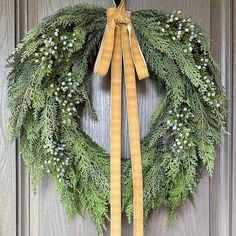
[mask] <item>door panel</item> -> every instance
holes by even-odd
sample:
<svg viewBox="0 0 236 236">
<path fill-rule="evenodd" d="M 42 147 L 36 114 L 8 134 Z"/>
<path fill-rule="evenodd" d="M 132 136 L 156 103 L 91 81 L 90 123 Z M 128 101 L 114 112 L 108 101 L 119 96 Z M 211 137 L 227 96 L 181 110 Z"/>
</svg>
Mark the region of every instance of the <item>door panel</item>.
<svg viewBox="0 0 236 236">
<path fill-rule="evenodd" d="M 15 144 L 9 144 L 6 134 L 7 127 L 6 126 L 8 114 L 7 107 L 6 108 L 7 100 L 7 83 L 6 78 L 8 71 L 4 67 L 7 58 L 9 54 L 12 50 L 14 46 L 14 32 L 15 28 L 14 23 L 14 13 L 11 11 L 14 7 L 14 0 L 1 0 L 0 5 L 0 61 L 0 76 L 1 80 L 0 89 L 0 152 L 0 217 L 0 236 L 4 231 L 4 235 L 9 236 L 15 234 L 16 224 L 16 171 L 15 148 Z"/>
<path fill-rule="evenodd" d="M 234 20 L 233 15 L 233 0 L 174 0 L 126 0 L 127 9 L 132 11 L 142 9 L 161 9 L 170 11 L 180 9 L 188 16 L 190 16 L 201 25 L 206 34 L 212 39 L 211 47 L 220 65 L 222 81 L 229 96 L 229 103 L 230 113 L 227 127 L 232 136 L 222 135 L 223 141 L 221 148 L 217 147 L 219 153 L 215 173 L 211 180 L 205 172 L 195 193 L 195 202 L 186 201 L 178 213 L 177 220 L 170 229 L 165 230 L 165 221 L 166 211 L 164 207 L 152 213 L 145 231 L 145 236 L 199 236 L 232 236 L 236 234 L 233 224 L 236 208 L 233 204 L 236 194 L 233 185 L 236 166 L 232 164 L 232 159 L 235 154 L 232 144 L 234 140 L 235 122 L 234 110 L 235 84 L 232 83 L 235 69 L 234 56 L 232 52 Z M 18 145 L 9 145 L 6 137 L 6 122 L 7 118 L 6 101 L 6 78 L 7 70 L 3 68 L 6 59 L 15 42 L 24 36 L 25 32 L 33 27 L 45 17 L 66 6 L 81 3 L 81 0 L 14 0 L 0 0 L 0 27 L 1 31 L 0 38 L 0 70 L 3 83 L 1 83 L 1 115 L 0 184 L 6 186 L 0 193 L 0 236 L 19 236 L 45 236 L 72 236 L 76 235 L 85 236 L 97 236 L 95 225 L 87 215 L 81 216 L 76 216 L 68 224 L 63 206 L 60 202 L 52 180 L 44 177 L 36 195 L 32 190 L 30 184 L 30 177 L 25 172 L 18 151 Z M 100 121 L 93 121 L 84 109 L 81 120 L 81 125 L 85 131 L 109 152 L 110 116 L 110 78 L 103 79 L 93 75 L 92 82 L 91 95 Z M 141 138 L 148 132 L 148 121 L 164 92 L 156 87 L 152 80 L 137 81 L 138 93 L 138 101 L 140 120 Z M 122 112 L 122 157 L 127 159 L 129 155 L 127 114 L 126 114 L 125 93 L 123 97 Z M 123 217 L 122 236 L 132 236 L 132 225 L 128 225 L 125 217 Z M 82 2 L 97 4 L 106 7 L 112 6 L 112 0 L 87 0 Z M 109 235 L 109 225 L 105 236 Z"/>
<path fill-rule="evenodd" d="M 152 214 L 147 227 L 145 235 L 149 236 L 160 235 L 174 235 L 178 236 L 189 235 L 209 235 L 209 179 L 205 173 L 197 191 L 196 189 L 195 207 L 189 200 L 180 211 L 178 215 L 178 220 L 171 229 L 165 232 L 165 219 L 166 211 L 164 208 Z M 79 216 L 75 217 L 70 225 L 67 224 L 63 208 L 59 201 L 52 182 L 46 179 L 39 190 L 38 198 L 31 200 L 35 204 L 39 205 L 37 209 L 40 213 L 40 217 L 36 219 L 41 223 L 36 233 L 40 230 L 40 235 L 44 235 L 48 232 L 51 235 L 81 235 L 85 236 L 96 235 L 96 230 L 90 219 L 86 215 L 85 219 Z M 83 113 L 81 124 L 84 130 L 109 152 L 110 114 L 110 82 L 109 78 L 103 79 L 93 75 L 92 82 L 92 89 L 91 89 L 94 106 L 97 110 L 99 121 L 93 121 L 85 110 Z M 147 1 L 127 1 L 127 9 L 134 10 L 152 8 L 159 8 L 169 10 L 180 9 L 188 15 L 190 15 L 203 26 L 204 30 L 209 34 L 210 30 L 210 2 L 205 0 L 195 1 L 162 1 L 151 0 Z M 138 82 L 138 90 L 141 136 L 144 136 L 147 132 L 148 121 L 158 102 L 164 91 L 156 91 L 153 81 L 148 80 Z M 42 0 L 44 1 L 38 1 L 37 14 L 30 10 L 29 13 L 37 17 L 36 22 L 48 15 L 65 6 L 78 3 L 81 1 L 62 1 L 64 2 Z M 124 158 L 129 155 L 128 134 L 128 126 L 125 99 L 123 99 L 123 122 L 122 153 Z M 132 235 L 132 226 L 128 225 L 124 216 L 123 223 L 123 235 L 128 236 Z M 86 1 L 86 2 L 99 4 L 105 7 L 111 6 L 111 0 L 104 1 Z M 110 235 L 108 231 L 106 235 Z"/>
</svg>

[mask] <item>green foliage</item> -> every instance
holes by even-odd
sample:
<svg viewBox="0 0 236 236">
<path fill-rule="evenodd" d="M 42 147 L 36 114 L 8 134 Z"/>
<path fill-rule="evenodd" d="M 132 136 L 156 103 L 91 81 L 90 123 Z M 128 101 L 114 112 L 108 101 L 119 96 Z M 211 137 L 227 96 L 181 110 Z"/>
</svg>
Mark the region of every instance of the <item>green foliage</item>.
<svg viewBox="0 0 236 236">
<path fill-rule="evenodd" d="M 87 211 L 96 224 L 98 231 L 101 235 L 106 228 L 105 222 L 108 218 L 109 204 L 109 156 L 105 151 L 81 130 L 78 124 L 78 112 L 83 105 L 87 106 L 91 115 L 96 119 L 96 114 L 89 96 L 90 84 L 89 73 L 89 66 L 94 62 L 105 27 L 106 21 L 105 9 L 90 5 L 79 5 L 63 9 L 55 14 L 44 19 L 42 23 L 29 32 L 19 44 L 9 59 L 8 66 L 12 69 L 8 76 L 9 84 L 9 107 L 11 111 L 9 122 L 9 132 L 11 139 L 20 136 L 20 147 L 26 166 L 32 176 L 34 189 L 45 173 L 53 176 L 62 201 L 69 217 L 78 212 L 83 215 Z M 208 40 L 202 34 L 199 26 L 191 22 L 191 18 L 184 18 L 181 12 L 168 13 L 156 10 L 145 10 L 132 13 L 132 21 L 152 78 L 160 82 L 167 92 L 151 118 L 149 133 L 141 142 L 144 191 L 144 212 L 146 221 L 152 209 L 165 205 L 169 210 L 168 223 L 172 222 L 175 217 L 176 211 L 187 198 L 191 198 L 199 180 L 203 165 L 211 176 L 214 168 L 215 154 L 214 146 L 220 142 L 220 131 L 224 128 L 227 111 L 225 93 L 216 76 L 217 66 L 209 51 Z M 133 216 L 133 197 L 131 164 L 130 159 L 122 162 L 122 200 L 123 208 L 130 222 Z"/>
<path fill-rule="evenodd" d="M 106 228 L 105 221 L 108 217 L 109 185 L 109 164 L 107 155 L 101 147 L 100 147 L 89 138 L 80 130 L 74 130 L 69 127 L 64 127 L 65 131 L 64 136 L 64 140 L 66 140 L 66 147 L 70 147 L 70 158 L 74 157 L 70 167 L 67 169 L 66 174 L 62 181 L 58 183 L 59 190 L 62 194 L 62 199 L 66 206 L 67 211 L 70 216 L 75 212 L 74 206 L 79 209 L 81 213 L 88 212 L 98 227 L 98 231 L 101 233 Z M 76 196 L 76 202 L 73 201 Z M 64 190 L 66 186 L 66 191 Z"/>
</svg>

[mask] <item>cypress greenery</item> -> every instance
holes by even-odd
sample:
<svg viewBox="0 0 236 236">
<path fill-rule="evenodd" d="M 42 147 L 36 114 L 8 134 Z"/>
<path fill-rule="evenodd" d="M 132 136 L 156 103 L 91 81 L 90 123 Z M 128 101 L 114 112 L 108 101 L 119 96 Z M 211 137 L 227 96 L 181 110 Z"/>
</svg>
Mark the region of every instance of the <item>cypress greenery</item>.
<svg viewBox="0 0 236 236">
<path fill-rule="evenodd" d="M 96 113 L 89 96 L 90 77 L 89 65 L 94 63 L 106 24 L 106 16 L 105 9 L 91 5 L 78 5 L 62 9 L 54 15 L 48 17 L 40 24 L 28 33 L 9 58 L 8 65 L 11 69 L 8 77 L 9 83 L 9 107 L 11 111 L 9 122 L 9 134 L 12 140 L 20 134 L 20 147 L 26 165 L 32 176 L 34 188 L 38 184 L 44 174 L 48 173 L 53 176 L 59 193 L 69 216 L 77 212 L 82 213 L 87 211 L 96 224 L 99 233 L 102 234 L 109 214 L 109 156 L 104 150 L 82 131 L 78 124 L 78 111 L 84 104 L 88 107 L 92 116 L 97 119 Z M 149 133 L 141 142 L 144 185 L 145 220 L 152 210 L 164 205 L 169 208 L 168 223 L 174 219 L 176 211 L 187 198 L 192 196 L 194 188 L 197 186 L 203 166 L 212 175 L 215 158 L 214 144 L 220 143 L 220 133 L 225 124 L 227 110 L 225 93 L 216 75 L 217 66 L 209 51 L 208 40 L 202 35 L 200 27 L 188 18 L 184 18 L 180 11 L 169 13 L 158 10 L 143 10 L 132 13 L 132 21 L 152 79 L 159 81 L 167 92 L 151 118 Z M 122 162 L 122 200 L 123 208 L 130 222 L 133 214 L 132 197 L 132 176 L 130 159 Z"/>
</svg>

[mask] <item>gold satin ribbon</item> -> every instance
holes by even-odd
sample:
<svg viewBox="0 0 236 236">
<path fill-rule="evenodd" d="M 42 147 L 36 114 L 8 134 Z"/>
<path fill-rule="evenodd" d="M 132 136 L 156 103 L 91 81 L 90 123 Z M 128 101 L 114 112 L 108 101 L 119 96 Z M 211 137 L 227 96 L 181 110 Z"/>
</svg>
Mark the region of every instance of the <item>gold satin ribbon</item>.
<svg viewBox="0 0 236 236">
<path fill-rule="evenodd" d="M 122 81 L 122 60 L 123 58 L 128 116 L 131 157 L 133 181 L 133 193 L 134 215 L 134 236 L 143 236 L 143 185 L 140 140 L 138 112 L 135 75 L 135 68 L 139 80 L 149 77 L 147 66 L 142 53 L 140 49 L 130 17 L 130 12 L 125 11 L 125 2 L 122 0 L 117 8 L 111 8 L 107 9 L 107 20 L 108 20 L 103 38 L 96 61 L 94 71 L 97 74 L 104 77 L 107 74 L 111 63 L 111 145 L 110 149 L 111 155 L 110 166 L 110 181 L 111 229 L 111 236 L 121 236 L 121 103 Z"/>
</svg>

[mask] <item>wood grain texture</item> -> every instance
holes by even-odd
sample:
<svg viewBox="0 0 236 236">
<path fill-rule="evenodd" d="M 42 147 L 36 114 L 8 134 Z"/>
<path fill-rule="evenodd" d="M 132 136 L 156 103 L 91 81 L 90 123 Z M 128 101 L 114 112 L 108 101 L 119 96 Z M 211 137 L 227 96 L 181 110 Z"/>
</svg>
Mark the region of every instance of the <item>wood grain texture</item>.
<svg viewBox="0 0 236 236">
<path fill-rule="evenodd" d="M 219 158 L 216 165 L 216 169 L 213 178 L 209 179 L 205 172 L 195 193 L 195 205 L 188 200 L 177 214 L 177 221 L 169 230 L 165 230 L 165 219 L 166 209 L 162 208 L 152 213 L 145 231 L 145 236 L 236 236 L 236 189 L 235 185 L 236 177 L 236 162 L 232 160 L 236 155 L 235 136 L 236 115 L 235 105 L 236 91 L 235 78 L 236 68 L 235 57 L 236 49 L 234 44 L 236 28 L 234 13 L 236 13 L 236 5 L 234 0 L 149 0 L 126 0 L 127 9 L 132 11 L 141 9 L 154 8 L 166 10 L 173 10 L 180 9 L 199 23 L 212 40 L 211 44 L 213 52 L 220 64 L 222 82 L 229 96 L 229 106 L 230 112 L 228 120 L 228 130 L 232 135 L 223 135 L 223 145 L 217 148 Z M 112 6 L 112 0 L 14 0 L 0 0 L 0 56 L 1 96 L 0 161 L 0 236 L 55 236 L 73 236 L 77 235 L 84 236 L 97 236 L 95 225 L 87 215 L 81 216 L 76 216 L 68 224 L 63 206 L 60 202 L 53 183 L 51 179 L 44 178 L 37 194 L 32 193 L 29 178 L 25 173 L 15 145 L 9 145 L 6 136 L 6 122 L 7 118 L 6 99 L 6 82 L 5 77 L 7 72 L 4 68 L 6 58 L 14 45 L 14 41 L 22 38 L 27 30 L 35 26 L 42 18 L 53 13 L 63 7 L 83 2 L 92 3 L 106 7 Z M 109 152 L 110 145 L 110 77 L 103 79 L 91 74 L 92 78 L 91 96 L 99 118 L 98 122 L 93 121 L 85 109 L 81 121 L 82 129 Z M 163 90 L 156 88 L 155 82 L 151 80 L 137 81 L 139 114 L 141 133 L 142 138 L 148 131 L 148 122 L 151 115 L 163 94 Z M 123 92 L 122 109 L 122 158 L 129 158 L 129 145 L 127 116 L 125 98 Z M 122 236 L 132 236 L 132 225 L 128 225 L 125 217 L 122 217 Z M 104 236 L 111 235 L 108 230 Z"/>
<path fill-rule="evenodd" d="M 233 51 L 235 31 L 232 30 L 236 26 L 234 18 L 235 13 L 233 6 L 235 1 L 229 0 L 223 1 L 217 0 L 212 2 L 212 8 L 211 21 L 212 23 L 211 32 L 213 40 L 212 43 L 212 48 L 214 55 L 219 63 L 220 67 L 220 73 L 221 81 L 226 90 L 228 98 L 228 107 L 229 111 L 227 125 L 227 130 L 230 134 L 222 134 L 222 145 L 217 147 L 218 157 L 214 174 L 210 182 L 210 236 L 221 236 L 235 235 L 235 211 L 235 193 L 235 182 L 236 167 L 234 159 L 235 157 L 235 84 L 234 80 L 235 72 L 235 63 L 234 59 L 235 55 Z"/>
<path fill-rule="evenodd" d="M 29 176 L 26 172 L 23 161 L 20 154 L 19 145 L 19 138 L 16 141 L 16 153 L 15 151 L 16 159 L 16 195 L 17 199 L 16 200 L 16 207 L 17 213 L 16 217 L 17 225 L 17 235 L 20 236 L 29 235 L 29 219 L 30 203 L 29 199 L 30 185 L 30 180 Z M 17 42 L 22 39 L 27 32 L 27 0 L 15 0 L 15 41 Z"/>
<path fill-rule="evenodd" d="M 74 218 L 72 224 L 67 225 L 64 211 L 59 201 L 53 185 L 50 180 L 43 182 L 37 198 L 31 198 L 31 207 L 33 205 L 38 213 L 32 212 L 37 218 L 30 217 L 34 223 L 39 222 L 35 230 L 31 226 L 32 235 L 53 235 L 57 234 L 62 235 L 78 235 L 88 236 L 97 235 L 93 224 L 87 216 L 84 220 L 79 215 Z M 165 231 L 165 217 L 166 211 L 163 207 L 159 212 L 154 212 L 149 221 L 145 235 L 149 236 L 160 235 L 179 235 L 183 236 L 192 235 L 209 235 L 209 181 L 207 175 L 205 175 L 196 191 L 196 198 L 195 207 L 188 201 L 178 215 L 178 220 L 175 224 L 169 231 Z M 84 109 L 81 123 L 82 127 L 91 137 L 108 151 L 110 144 L 110 78 L 102 79 L 96 76 L 92 75 L 92 81 L 91 96 L 99 118 L 98 122 L 93 120 Z M 129 0 L 127 3 L 128 10 L 132 10 L 152 8 L 160 8 L 168 10 L 181 9 L 188 15 L 192 15 L 193 19 L 201 23 L 206 32 L 210 33 L 210 2 L 201 0 L 190 4 L 189 1 L 155 1 L 151 0 L 147 1 L 135 1 Z M 137 81 L 141 137 L 144 137 L 148 130 L 148 122 L 151 115 L 163 94 L 162 90 L 156 88 L 155 82 L 151 80 Z M 35 8 L 37 12 L 32 12 L 29 8 L 30 16 L 39 18 L 31 21 L 35 22 L 52 13 L 64 6 L 81 2 L 79 1 L 65 1 L 61 2 L 44 0 L 39 2 Z M 123 93 L 122 112 L 122 154 L 123 158 L 129 158 L 129 147 L 127 113 L 125 101 L 125 93 Z M 123 217 L 123 230 L 122 235 L 127 236 L 132 235 L 132 226 L 127 224 L 125 217 Z M 104 1 L 85 1 L 89 3 L 95 3 L 107 7 L 112 5 L 110 0 Z M 105 235 L 110 235 L 108 231 Z"/>
<path fill-rule="evenodd" d="M 233 164 L 232 167 L 232 180 L 231 184 L 232 188 L 231 211 L 231 223 L 232 227 L 231 231 L 232 235 L 236 235 L 236 223 L 235 225 L 236 219 L 236 170 L 236 162 L 234 161 L 236 157 L 236 144 L 235 146 L 236 140 L 236 90 L 235 86 L 236 76 L 236 43 L 235 45 L 236 37 L 236 17 L 235 15 L 236 11 L 236 7 L 235 0 L 232 9 L 233 10 L 232 15 L 232 40 L 233 44 L 232 53 L 232 79 L 233 83 L 232 90 L 232 115 L 233 113 L 232 122 L 232 128 L 231 133 L 233 134 L 232 141 L 232 152 L 231 159 Z"/>
<path fill-rule="evenodd" d="M 0 235 L 8 236 L 12 236 L 16 235 L 17 229 L 17 224 L 16 217 L 17 213 L 16 202 L 16 169 L 15 148 L 15 144 L 10 145 L 6 133 L 6 126 L 7 122 L 8 112 L 6 105 L 7 101 L 7 83 L 6 78 L 8 71 L 4 67 L 6 63 L 6 59 L 14 47 L 14 29 L 14 0 L 1 0 L 0 5 L 0 27 L 1 31 L 0 36 L 0 76 L 1 80 L 0 89 L 0 133 Z"/>
</svg>

